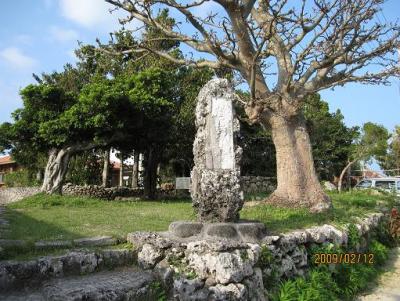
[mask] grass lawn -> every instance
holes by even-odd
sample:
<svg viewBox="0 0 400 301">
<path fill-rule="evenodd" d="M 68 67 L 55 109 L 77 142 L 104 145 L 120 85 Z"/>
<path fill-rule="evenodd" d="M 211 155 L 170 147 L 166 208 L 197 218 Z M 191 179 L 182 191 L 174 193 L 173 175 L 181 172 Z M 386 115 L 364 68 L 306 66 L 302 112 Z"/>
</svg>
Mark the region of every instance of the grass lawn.
<svg viewBox="0 0 400 301">
<path fill-rule="evenodd" d="M 0 229 L 2 238 L 11 239 L 25 239 L 30 241 L 45 240 L 68 239 L 100 235 L 108 235 L 123 237 L 130 232 L 142 230 L 147 231 L 160 231 L 167 230 L 168 226 L 172 221 L 181 220 L 192 220 L 196 218 L 189 200 L 169 201 L 108 201 L 96 199 L 64 196 L 49 196 L 40 194 L 30 197 L 18 202 L 7 205 L 6 218 L 10 223 L 8 230 Z M 244 208 L 241 213 L 242 218 L 262 221 L 271 233 L 275 233 L 327 223 L 342 224 L 354 221 L 355 217 L 374 211 L 378 201 L 392 205 L 394 197 L 390 195 L 372 195 L 368 192 L 338 193 L 330 194 L 335 208 L 331 213 L 311 214 L 305 209 L 286 209 L 263 205 Z"/>
</svg>

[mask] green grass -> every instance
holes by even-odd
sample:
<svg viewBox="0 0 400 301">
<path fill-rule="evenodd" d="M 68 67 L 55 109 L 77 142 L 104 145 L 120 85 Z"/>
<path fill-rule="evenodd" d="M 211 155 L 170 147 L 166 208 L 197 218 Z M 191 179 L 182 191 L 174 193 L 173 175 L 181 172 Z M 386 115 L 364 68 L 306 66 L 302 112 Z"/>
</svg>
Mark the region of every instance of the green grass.
<svg viewBox="0 0 400 301">
<path fill-rule="evenodd" d="M 160 231 L 165 230 L 172 221 L 194 219 L 194 214 L 189 200 L 171 201 L 107 201 L 90 198 L 82 198 L 66 196 L 49 196 L 40 194 L 25 199 L 19 202 L 7 205 L 6 218 L 10 223 L 9 230 L 3 234 L 3 238 L 14 239 L 24 239 L 32 241 L 43 240 L 60 240 L 102 235 L 109 235 L 117 237 L 125 237 L 127 233 L 142 230 Z"/>
<path fill-rule="evenodd" d="M 170 223 L 177 220 L 194 220 L 195 216 L 189 200 L 167 201 L 106 201 L 97 199 L 66 196 L 51 196 L 40 194 L 25 199 L 19 202 L 7 205 L 6 218 L 10 223 L 8 231 L 2 231 L 2 238 L 11 239 L 24 239 L 30 241 L 72 239 L 91 236 L 104 235 L 111 235 L 117 237 L 125 237 L 127 233 L 135 231 L 162 231 L 167 230 Z M 334 209 L 331 213 L 313 214 L 304 209 L 288 209 L 278 208 L 267 205 L 259 205 L 243 209 L 240 216 L 245 219 L 259 220 L 264 223 L 270 232 L 277 233 L 327 223 L 342 224 L 354 221 L 354 217 L 374 211 L 378 200 L 388 204 L 393 201 L 392 195 L 371 195 L 367 192 L 352 192 L 354 193 L 332 194 Z"/>
<path fill-rule="evenodd" d="M 356 221 L 356 217 L 361 217 L 366 214 L 372 212 L 376 212 L 376 206 L 378 203 L 385 204 L 389 207 L 393 206 L 394 196 L 389 194 L 378 195 L 374 195 L 369 191 L 352 191 L 354 192 L 336 193 L 329 193 L 332 200 L 334 209 L 330 212 L 317 214 L 312 214 L 306 209 L 302 209 L 280 208 L 264 204 L 246 208 L 241 212 L 241 217 L 245 219 L 253 219 L 258 220 L 264 223 L 269 231 L 273 233 L 286 232 L 290 230 L 304 228 L 328 223 L 340 226 L 344 224 Z"/>
</svg>

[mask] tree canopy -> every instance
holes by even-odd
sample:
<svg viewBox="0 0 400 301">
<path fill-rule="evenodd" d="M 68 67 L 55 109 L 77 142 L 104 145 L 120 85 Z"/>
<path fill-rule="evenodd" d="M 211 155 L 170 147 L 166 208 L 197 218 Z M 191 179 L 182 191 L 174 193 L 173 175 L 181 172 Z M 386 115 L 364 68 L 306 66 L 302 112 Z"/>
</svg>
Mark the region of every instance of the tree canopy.
<svg viewBox="0 0 400 301">
<path fill-rule="evenodd" d="M 388 147 L 388 151 L 386 155 L 379 158 L 378 159 L 380 166 L 384 169 L 386 174 L 391 175 L 400 175 L 400 126 L 396 126 L 395 129 L 394 133 L 391 134 L 391 137 L 390 142 Z"/>
</svg>

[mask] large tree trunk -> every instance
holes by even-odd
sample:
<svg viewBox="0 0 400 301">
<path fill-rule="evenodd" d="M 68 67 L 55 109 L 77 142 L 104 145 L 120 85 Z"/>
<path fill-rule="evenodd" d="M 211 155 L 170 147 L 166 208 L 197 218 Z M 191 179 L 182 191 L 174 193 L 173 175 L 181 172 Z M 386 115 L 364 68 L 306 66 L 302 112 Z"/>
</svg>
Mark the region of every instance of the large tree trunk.
<svg viewBox="0 0 400 301">
<path fill-rule="evenodd" d="M 43 183 L 41 191 L 50 194 L 56 193 L 61 194 L 62 192 L 62 187 L 68 168 L 68 166 L 72 153 L 69 148 L 56 149 L 54 148 L 49 151 L 49 156 L 45 171 Z"/>
<path fill-rule="evenodd" d="M 102 175 L 102 186 L 104 187 L 108 187 L 109 172 L 110 150 L 111 149 L 107 149 L 104 153 L 104 161 Z"/>
<path fill-rule="evenodd" d="M 145 156 L 144 183 L 144 194 L 146 198 L 150 199 L 154 199 L 156 195 L 157 177 L 158 157 L 156 151 L 152 148 L 151 148 L 145 152 Z"/>
<path fill-rule="evenodd" d="M 132 188 L 138 188 L 138 183 L 139 165 L 139 152 L 135 151 L 134 152 L 134 161 L 132 169 Z"/>
<path fill-rule="evenodd" d="M 277 171 L 277 188 L 266 202 L 280 206 L 295 207 L 304 207 L 308 208 L 313 212 L 321 212 L 331 208 L 331 203 L 330 199 L 323 190 L 316 174 L 313 159 L 311 146 L 309 136 L 306 129 L 304 118 L 299 116 L 288 118 L 275 114 L 263 122 L 267 123 L 271 126 L 273 141 L 276 149 Z"/>
</svg>

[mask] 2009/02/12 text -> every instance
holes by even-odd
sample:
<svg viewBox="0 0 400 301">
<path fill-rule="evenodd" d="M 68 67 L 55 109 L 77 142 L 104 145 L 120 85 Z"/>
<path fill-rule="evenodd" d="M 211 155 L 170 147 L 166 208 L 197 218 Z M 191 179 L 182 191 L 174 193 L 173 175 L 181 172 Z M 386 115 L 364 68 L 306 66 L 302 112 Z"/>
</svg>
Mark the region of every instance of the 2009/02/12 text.
<svg viewBox="0 0 400 301">
<path fill-rule="evenodd" d="M 338 253 L 340 254 L 334 253 L 315 253 L 314 256 L 314 263 L 318 265 L 323 264 L 359 264 L 363 263 L 368 264 L 373 264 L 374 262 L 374 254 L 372 253 Z"/>
</svg>

